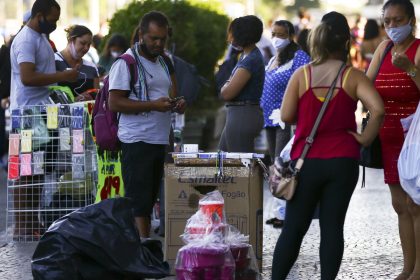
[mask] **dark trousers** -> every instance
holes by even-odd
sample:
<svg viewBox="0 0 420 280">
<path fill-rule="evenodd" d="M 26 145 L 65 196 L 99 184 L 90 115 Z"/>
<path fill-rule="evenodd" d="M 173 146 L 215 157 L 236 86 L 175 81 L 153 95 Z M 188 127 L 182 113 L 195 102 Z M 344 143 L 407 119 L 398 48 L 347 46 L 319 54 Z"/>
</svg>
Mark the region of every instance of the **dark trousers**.
<svg viewBox="0 0 420 280">
<path fill-rule="evenodd" d="M 286 124 L 284 129 L 283 130 L 280 126 L 278 127 L 266 127 L 266 134 L 269 152 L 269 153 L 271 160 L 271 164 L 275 163 L 274 162 L 275 157 L 278 157 L 280 153 L 286 145 L 290 139 L 291 137 L 291 126 L 288 124 Z"/>
<path fill-rule="evenodd" d="M 272 279 L 278 280 L 285 279 L 296 260 L 298 256 L 302 241 L 310 225 L 318 202 L 320 206 L 319 221 L 321 233 L 320 252 L 321 280 L 334 280 L 340 268 L 344 247 L 343 228 L 346 214 L 351 197 L 357 183 L 359 170 L 357 159 L 337 158 L 334 159 L 306 159 L 299 175 L 299 182 L 293 199 L 287 202 L 287 208 L 284 226 L 275 248 L 272 266 Z"/>
<path fill-rule="evenodd" d="M 134 143 L 122 143 L 122 158 L 121 156 L 122 173 L 125 189 L 125 196 L 134 199 L 134 217 L 150 217 L 153 207 L 158 195 L 163 173 L 165 153 L 165 145 L 160 145 L 150 144 L 143 142 L 138 142 Z"/>
</svg>

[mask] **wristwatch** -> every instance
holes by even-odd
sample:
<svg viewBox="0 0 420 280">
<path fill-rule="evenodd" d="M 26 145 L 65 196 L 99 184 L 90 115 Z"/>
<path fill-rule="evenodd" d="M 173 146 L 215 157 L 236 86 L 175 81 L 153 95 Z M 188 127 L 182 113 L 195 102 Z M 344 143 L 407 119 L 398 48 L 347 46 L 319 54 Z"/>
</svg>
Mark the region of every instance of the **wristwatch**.
<svg viewBox="0 0 420 280">
<path fill-rule="evenodd" d="M 412 78 L 416 77 L 416 76 L 418 69 L 414 66 L 416 65 L 414 65 L 410 67 L 407 72 L 407 75 L 411 77 Z"/>
</svg>

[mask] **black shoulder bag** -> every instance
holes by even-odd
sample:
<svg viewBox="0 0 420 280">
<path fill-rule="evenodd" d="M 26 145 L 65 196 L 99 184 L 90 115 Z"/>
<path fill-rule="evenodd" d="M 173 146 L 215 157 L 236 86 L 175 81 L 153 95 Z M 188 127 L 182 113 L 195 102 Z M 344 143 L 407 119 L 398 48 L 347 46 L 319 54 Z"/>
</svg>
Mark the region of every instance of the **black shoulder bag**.
<svg viewBox="0 0 420 280">
<path fill-rule="evenodd" d="M 362 146 L 360 152 L 360 158 L 359 165 L 363 166 L 362 183 L 362 188 L 365 187 L 365 169 L 366 167 L 370 168 L 381 169 L 383 168 L 382 155 L 381 143 L 378 134 L 370 145 L 366 147 Z M 393 44 L 391 41 L 386 47 L 382 56 L 380 63 L 372 80 L 374 82 L 379 72 L 381 66 L 387 54 L 393 46 Z M 365 118 L 362 119 L 362 131 L 364 130 L 368 122 L 370 117 L 370 113 L 368 112 Z"/>
<path fill-rule="evenodd" d="M 375 139 L 370 146 L 361 148 L 361 155 L 359 164 L 364 167 L 375 168 L 379 169 L 383 168 L 382 160 L 381 145 L 378 135 Z M 375 81 L 381 66 L 387 53 L 389 52 L 393 45 L 391 41 L 386 47 L 382 56 L 381 61 L 372 81 Z M 364 130 L 368 122 L 370 117 L 369 111 L 366 116 L 362 121 L 362 131 Z"/>
</svg>

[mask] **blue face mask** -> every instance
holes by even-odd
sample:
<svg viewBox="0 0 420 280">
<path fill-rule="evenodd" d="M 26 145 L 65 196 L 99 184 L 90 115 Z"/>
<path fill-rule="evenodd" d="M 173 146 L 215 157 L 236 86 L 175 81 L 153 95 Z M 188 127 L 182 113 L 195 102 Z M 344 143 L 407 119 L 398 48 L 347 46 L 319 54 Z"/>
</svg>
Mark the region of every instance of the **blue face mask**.
<svg viewBox="0 0 420 280">
<path fill-rule="evenodd" d="M 408 24 L 403 26 L 390 28 L 386 28 L 385 30 L 390 39 L 395 43 L 399 44 L 400 43 L 404 41 L 409 35 L 412 31 L 412 27 L 410 23 L 410 21 Z"/>
</svg>

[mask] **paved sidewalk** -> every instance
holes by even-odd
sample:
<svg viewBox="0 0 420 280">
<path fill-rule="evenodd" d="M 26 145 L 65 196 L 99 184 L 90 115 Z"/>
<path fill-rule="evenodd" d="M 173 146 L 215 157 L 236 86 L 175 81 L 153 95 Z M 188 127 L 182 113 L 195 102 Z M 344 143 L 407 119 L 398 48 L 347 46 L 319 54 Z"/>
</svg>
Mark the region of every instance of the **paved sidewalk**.
<svg viewBox="0 0 420 280">
<path fill-rule="evenodd" d="M 345 253 L 342 266 L 337 279 L 385 280 L 392 279 L 398 274 L 402 267 L 402 260 L 399 241 L 396 216 L 391 207 L 390 196 L 388 189 L 383 183 L 382 170 L 368 170 L 366 175 L 367 179 L 366 188 L 361 189 L 359 184 L 355 192 L 350 205 L 345 226 Z M 6 208 L 6 174 L 1 169 L 0 177 L 0 279 L 15 280 L 21 280 L 32 279 L 30 267 L 30 261 L 37 243 L 8 243 L 4 240 Z M 294 280 L 299 279 L 319 279 L 320 268 L 318 255 L 319 235 L 318 220 L 314 220 L 304 240 L 300 255 L 288 279 Z M 270 279 L 271 273 L 271 260 L 274 247 L 281 230 L 264 225 L 263 279 Z M 270 208 L 270 195 L 266 188 L 264 204 L 265 216 Z"/>
<path fill-rule="evenodd" d="M 342 264 L 337 279 L 387 280 L 395 278 L 402 269 L 402 256 L 398 234 L 397 217 L 392 208 L 390 194 L 388 188 L 383 182 L 383 170 L 367 169 L 367 180 L 365 189 L 360 189 L 361 181 L 359 181 L 349 207 L 345 225 L 345 251 Z M 320 266 L 318 253 L 319 243 L 319 229 L 318 220 L 313 220 L 310 228 L 304 239 L 299 257 L 288 278 L 289 279 L 320 279 Z M 264 279 L 270 279 L 271 273 L 271 262 L 274 249 L 280 230 L 275 229 L 268 225 L 264 225 L 264 266 L 263 271 Z M 265 210 L 270 208 L 271 200 L 265 198 Z M 265 193 L 269 197 L 267 189 Z M 263 212 L 267 216 L 267 211 Z"/>
</svg>

